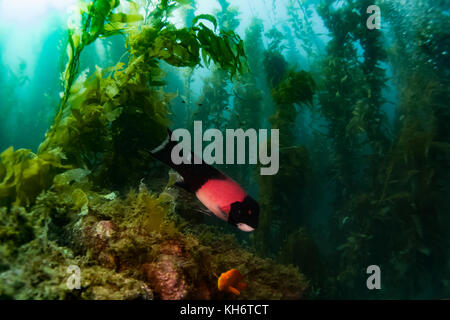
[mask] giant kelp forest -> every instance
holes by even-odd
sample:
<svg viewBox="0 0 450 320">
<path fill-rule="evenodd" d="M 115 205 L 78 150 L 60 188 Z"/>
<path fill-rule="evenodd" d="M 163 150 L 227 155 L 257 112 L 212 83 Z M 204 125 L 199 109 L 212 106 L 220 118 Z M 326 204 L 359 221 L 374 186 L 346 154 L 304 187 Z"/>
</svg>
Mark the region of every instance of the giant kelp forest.
<svg viewBox="0 0 450 320">
<path fill-rule="evenodd" d="M 261 0 L 251 4 L 241 1 L 217 0 L 211 13 L 194 0 L 95 0 L 79 2 L 65 29 L 50 34 L 37 58 L 33 77 L 27 77 L 28 64 L 24 61 L 14 70 L 2 62 L 4 44 L 0 35 L 0 299 L 383 299 L 449 298 L 450 290 L 450 154 L 449 23 L 447 1 L 335 0 Z M 203 214 L 196 198 L 174 186 L 174 174 L 143 150 L 152 150 L 166 137 L 166 127 L 193 129 L 194 120 L 201 120 L 204 128 L 280 129 L 280 169 L 277 175 L 261 177 L 258 165 L 217 165 L 257 199 L 261 208 L 259 228 L 249 235 Z M 235 267 L 246 276 L 247 288 L 240 296 L 218 290 L 216 275 Z M 368 290 L 366 268 L 377 264 L 381 271 L 381 290 Z M 67 266 L 78 265 L 82 273 L 81 288 L 73 290 L 67 287 Z M 382 11 L 381 29 L 367 28 L 367 8 L 375 3 Z M 243 13 L 249 5 L 251 13 L 259 6 L 269 13 L 267 21 L 256 14 Z"/>
</svg>

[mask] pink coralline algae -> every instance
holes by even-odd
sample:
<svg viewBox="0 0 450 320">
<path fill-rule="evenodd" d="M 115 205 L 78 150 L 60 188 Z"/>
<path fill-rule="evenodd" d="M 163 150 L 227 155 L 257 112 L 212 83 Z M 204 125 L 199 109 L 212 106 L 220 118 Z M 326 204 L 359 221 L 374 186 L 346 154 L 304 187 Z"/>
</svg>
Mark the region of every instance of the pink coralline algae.
<svg viewBox="0 0 450 320">
<path fill-rule="evenodd" d="M 158 258 L 158 262 L 144 265 L 144 267 L 148 281 L 152 283 L 155 293 L 157 293 L 162 300 L 178 300 L 185 299 L 189 291 L 189 287 L 187 284 L 183 273 L 179 266 L 181 261 L 180 258 L 175 255 L 162 254 Z"/>
<path fill-rule="evenodd" d="M 103 220 L 103 221 L 98 222 L 95 229 L 95 233 L 97 237 L 101 240 L 106 241 L 111 238 L 114 232 L 115 227 L 113 223 L 112 222 L 107 220 Z"/>
<path fill-rule="evenodd" d="M 102 220 L 92 225 L 88 226 L 83 229 L 82 236 L 82 241 L 86 248 L 90 248 L 92 252 L 101 266 L 113 269 L 116 267 L 116 257 L 110 253 L 110 241 L 115 233 L 116 231 L 116 227 L 112 221 L 106 220 Z"/>
</svg>

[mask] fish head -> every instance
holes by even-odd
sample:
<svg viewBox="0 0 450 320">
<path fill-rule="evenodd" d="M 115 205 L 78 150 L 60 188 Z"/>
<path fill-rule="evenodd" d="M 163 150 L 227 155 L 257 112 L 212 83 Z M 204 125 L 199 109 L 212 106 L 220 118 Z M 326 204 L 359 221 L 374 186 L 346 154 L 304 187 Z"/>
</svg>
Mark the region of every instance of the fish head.
<svg viewBox="0 0 450 320">
<path fill-rule="evenodd" d="M 230 284 L 230 278 L 228 274 L 226 273 L 222 273 L 220 277 L 218 279 L 218 287 L 219 291 L 222 291 L 227 289 Z"/>
<path fill-rule="evenodd" d="M 251 197 L 247 195 L 242 201 L 235 202 L 230 205 L 230 210 L 228 216 L 228 222 L 233 225 L 237 227 L 241 230 L 247 232 L 253 231 L 257 228 L 258 224 L 259 214 L 259 204 Z"/>
</svg>

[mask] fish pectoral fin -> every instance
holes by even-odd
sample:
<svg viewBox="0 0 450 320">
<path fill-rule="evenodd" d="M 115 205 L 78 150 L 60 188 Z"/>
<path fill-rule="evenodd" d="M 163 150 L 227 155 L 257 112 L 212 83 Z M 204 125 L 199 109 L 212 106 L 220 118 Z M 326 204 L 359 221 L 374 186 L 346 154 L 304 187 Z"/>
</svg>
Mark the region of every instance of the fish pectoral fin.
<svg viewBox="0 0 450 320">
<path fill-rule="evenodd" d="M 228 289 L 229 291 L 237 295 L 240 295 L 240 291 L 239 291 L 235 288 L 231 286 L 229 286 Z"/>
<path fill-rule="evenodd" d="M 202 209 L 198 208 L 199 209 L 193 209 L 198 212 L 209 216 L 213 216 L 214 215 L 210 210 L 206 209 Z"/>
<path fill-rule="evenodd" d="M 222 216 L 221 218 L 225 221 L 229 220 L 228 219 L 228 214 L 224 211 L 222 207 L 218 206 L 217 207 L 217 212 L 220 212 L 221 217 Z"/>
</svg>

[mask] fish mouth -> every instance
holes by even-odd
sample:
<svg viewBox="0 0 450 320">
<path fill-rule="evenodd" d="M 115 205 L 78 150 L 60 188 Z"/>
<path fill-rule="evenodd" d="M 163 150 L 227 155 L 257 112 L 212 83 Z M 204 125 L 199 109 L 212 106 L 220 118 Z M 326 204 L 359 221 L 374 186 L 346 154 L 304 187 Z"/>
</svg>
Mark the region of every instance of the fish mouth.
<svg viewBox="0 0 450 320">
<path fill-rule="evenodd" d="M 241 230 L 246 232 L 250 232 L 255 230 L 254 228 L 244 223 L 237 223 L 237 227 Z"/>
<path fill-rule="evenodd" d="M 230 205 L 230 209 L 228 215 L 228 223 L 232 224 L 238 228 L 242 231 L 249 232 L 254 231 L 258 227 L 259 207 L 258 203 L 254 199 L 249 196 L 246 196 L 243 201 L 239 201 L 235 202 Z"/>
</svg>

